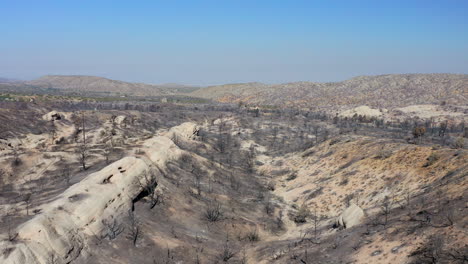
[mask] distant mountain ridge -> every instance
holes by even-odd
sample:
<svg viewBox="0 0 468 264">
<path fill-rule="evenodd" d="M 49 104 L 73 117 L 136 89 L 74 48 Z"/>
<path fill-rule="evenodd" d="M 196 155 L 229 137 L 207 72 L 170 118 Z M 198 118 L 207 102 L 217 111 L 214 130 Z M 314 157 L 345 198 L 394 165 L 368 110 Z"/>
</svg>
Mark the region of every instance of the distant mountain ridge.
<svg viewBox="0 0 468 264">
<path fill-rule="evenodd" d="M 389 107 L 416 104 L 438 103 L 445 101 L 455 104 L 466 104 L 468 100 L 468 75 L 464 74 L 392 74 L 388 75 L 368 76 L 360 76 L 341 82 L 320 83 L 310 82 L 298 82 L 270 85 L 258 83 L 228 84 L 203 88 L 190 93 L 191 96 L 213 99 L 222 102 L 236 103 L 241 102 L 260 105 L 272 105 L 294 107 L 316 107 L 366 105 L 377 107 Z"/>
<path fill-rule="evenodd" d="M 15 79 L 5 78 L 0 77 L 0 83 L 14 83 L 19 81 Z"/>
<path fill-rule="evenodd" d="M 280 84 L 266 84 L 257 82 L 217 85 L 202 88 L 169 83 L 157 85 L 119 81 L 95 76 L 73 75 L 48 75 L 32 81 L 17 81 L 0 83 L 0 91 L 31 93 L 39 92 L 44 94 L 52 93 L 93 96 L 118 96 L 125 95 L 138 97 L 180 95 L 207 99 L 227 103 L 236 103 L 243 102 L 251 105 L 310 108 L 322 108 L 341 107 L 348 108 L 363 105 L 380 108 L 402 107 L 417 104 L 438 104 L 444 102 L 456 105 L 467 105 L 468 99 L 468 74 L 390 74 L 388 75 L 366 76 L 358 76 L 345 81 L 324 83 L 312 82 L 296 82 Z"/>
<path fill-rule="evenodd" d="M 47 75 L 38 79 L 26 82 L 25 83 L 26 85 L 43 88 L 48 89 L 46 88 L 69 90 L 84 92 L 94 92 L 116 94 L 126 94 L 136 96 L 152 96 L 169 95 L 193 91 L 195 88 L 187 86 L 174 84 L 166 85 L 156 85 L 141 83 L 136 83 L 114 80 L 95 76 L 73 75 Z"/>
</svg>

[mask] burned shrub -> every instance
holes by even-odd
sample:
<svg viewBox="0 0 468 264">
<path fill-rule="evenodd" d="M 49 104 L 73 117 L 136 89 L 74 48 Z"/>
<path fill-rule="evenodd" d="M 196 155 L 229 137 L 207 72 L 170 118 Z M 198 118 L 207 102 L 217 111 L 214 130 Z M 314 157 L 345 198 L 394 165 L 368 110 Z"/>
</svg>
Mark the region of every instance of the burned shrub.
<svg viewBox="0 0 468 264">
<path fill-rule="evenodd" d="M 260 240 L 260 238 L 256 227 L 255 229 L 248 231 L 248 232 L 245 237 L 246 239 L 247 240 L 251 242 L 256 242 Z"/>
<path fill-rule="evenodd" d="M 204 215 L 207 220 L 211 222 L 215 222 L 220 220 L 222 215 L 221 206 L 221 204 L 215 200 L 215 201 L 210 202 L 210 203 L 206 209 Z"/>
<path fill-rule="evenodd" d="M 310 211 L 305 204 L 306 203 L 303 203 L 296 213 L 294 217 L 294 222 L 299 223 L 305 223 L 310 215 Z"/>
<path fill-rule="evenodd" d="M 457 149 L 463 149 L 465 145 L 465 141 L 463 137 L 458 137 L 453 143 L 453 147 Z"/>
<path fill-rule="evenodd" d="M 297 172 L 294 172 L 289 175 L 288 176 L 286 179 L 288 181 L 289 181 L 293 180 L 297 178 Z"/>
<path fill-rule="evenodd" d="M 387 150 L 381 149 L 376 155 L 374 158 L 377 159 L 379 159 L 383 160 L 388 158 L 392 156 L 392 154 L 393 154 L 391 150 Z"/>
<path fill-rule="evenodd" d="M 437 162 L 440 158 L 440 157 L 437 153 L 433 152 L 428 156 L 427 160 L 426 158 L 427 162 L 422 166 L 424 167 L 428 167 L 432 165 Z"/>
</svg>

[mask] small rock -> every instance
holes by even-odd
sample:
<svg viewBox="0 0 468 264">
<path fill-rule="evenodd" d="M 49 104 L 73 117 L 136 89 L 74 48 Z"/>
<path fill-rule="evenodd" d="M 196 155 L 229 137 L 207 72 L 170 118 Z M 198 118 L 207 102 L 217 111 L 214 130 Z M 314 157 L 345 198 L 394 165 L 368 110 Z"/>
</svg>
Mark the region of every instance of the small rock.
<svg viewBox="0 0 468 264">
<path fill-rule="evenodd" d="M 411 220 L 411 217 L 407 215 L 403 215 L 405 216 L 400 217 L 400 221 L 407 222 Z"/>
<path fill-rule="evenodd" d="M 405 246 L 405 244 L 403 244 L 392 248 L 391 251 L 391 252 L 395 254 L 399 252 L 399 249 Z"/>
<path fill-rule="evenodd" d="M 277 251 L 277 252 L 273 254 L 272 258 L 275 260 L 278 259 L 283 256 L 284 252 L 283 254 L 283 251 Z"/>
</svg>

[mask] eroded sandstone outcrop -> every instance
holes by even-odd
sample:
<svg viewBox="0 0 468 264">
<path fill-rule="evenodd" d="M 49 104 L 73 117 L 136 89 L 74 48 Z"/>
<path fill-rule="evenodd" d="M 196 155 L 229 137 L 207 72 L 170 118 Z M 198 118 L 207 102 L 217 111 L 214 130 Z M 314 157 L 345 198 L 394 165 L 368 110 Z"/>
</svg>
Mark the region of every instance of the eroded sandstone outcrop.
<svg viewBox="0 0 468 264">
<path fill-rule="evenodd" d="M 186 139 L 195 139 L 198 137 L 199 131 L 200 130 L 199 126 L 195 124 L 190 122 L 187 122 L 175 127 L 172 127 L 166 135 L 168 137 L 174 140 L 174 136 L 179 136 Z"/>
<path fill-rule="evenodd" d="M 197 125 L 191 123 L 186 123 L 174 128 L 165 136 L 154 137 L 144 142 L 143 146 L 144 154 L 137 157 L 125 157 L 109 165 L 98 172 L 90 174 L 83 180 L 67 189 L 52 202 L 42 206 L 42 212 L 16 229 L 17 235 L 13 241 L 0 241 L 0 263 L 23 264 L 48 264 L 52 258 L 58 263 L 68 263 L 77 258 L 86 249 L 91 238 L 95 236 L 101 237 L 104 231 L 103 222 L 111 218 L 123 217 L 130 209 L 134 200 L 143 191 L 140 183 L 151 168 L 156 166 L 163 172 L 167 162 L 179 158 L 183 151 L 179 149 L 169 137 L 175 135 L 186 138 L 191 138 Z"/>
</svg>

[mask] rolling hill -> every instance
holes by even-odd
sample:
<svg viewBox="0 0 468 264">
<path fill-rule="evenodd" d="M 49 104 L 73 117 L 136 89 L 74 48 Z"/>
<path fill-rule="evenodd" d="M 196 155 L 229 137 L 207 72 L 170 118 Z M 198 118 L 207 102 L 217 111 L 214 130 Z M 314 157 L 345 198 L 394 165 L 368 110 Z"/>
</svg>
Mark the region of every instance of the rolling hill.
<svg viewBox="0 0 468 264">
<path fill-rule="evenodd" d="M 0 84 L 0 91 L 11 92 L 53 94 L 65 94 L 95 96 L 132 96 L 136 97 L 180 95 L 213 100 L 225 103 L 237 103 L 241 102 L 253 105 L 326 109 L 333 108 L 350 108 L 362 105 L 366 105 L 375 108 L 393 108 L 421 104 L 439 104 L 443 102 L 453 105 L 465 105 L 468 100 L 468 75 L 464 74 L 391 74 L 393 75 L 361 76 L 340 82 L 319 83 L 315 82 L 296 82 L 280 84 L 266 84 L 257 82 L 219 85 L 200 88 L 196 87 L 170 83 L 157 85 L 141 83 L 134 83 L 108 79 L 103 77 L 74 75 L 49 75 L 30 81 L 19 81 Z"/>
<path fill-rule="evenodd" d="M 14 83 L 19 81 L 15 79 L 13 79 L 0 77 L 0 83 Z"/>
<path fill-rule="evenodd" d="M 397 74 L 395 75 L 362 76 L 339 82 L 322 83 L 308 82 L 297 82 L 271 85 L 256 83 L 231 84 L 202 88 L 189 94 L 193 96 L 212 99 L 222 102 L 244 102 L 249 104 L 306 107 L 317 107 L 321 108 L 331 106 L 350 106 L 367 105 L 375 107 L 390 107 L 410 105 L 415 104 L 440 103 L 444 101 L 457 105 L 464 104 L 468 101 L 468 75 L 454 74 Z"/>
<path fill-rule="evenodd" d="M 136 96 L 151 96 L 168 95 L 185 92 L 193 90 L 193 87 L 172 84 L 164 85 L 156 85 L 141 83 L 134 83 L 108 79 L 106 78 L 93 76 L 71 75 L 47 75 L 35 80 L 27 82 L 25 84 L 36 87 L 48 89 L 54 89 L 69 90 L 77 92 L 94 92 L 112 94 L 126 94 Z"/>
</svg>

